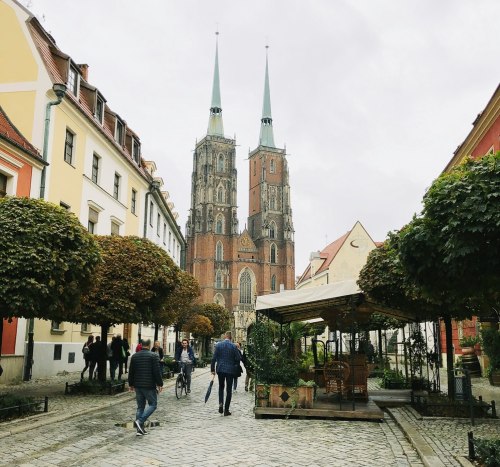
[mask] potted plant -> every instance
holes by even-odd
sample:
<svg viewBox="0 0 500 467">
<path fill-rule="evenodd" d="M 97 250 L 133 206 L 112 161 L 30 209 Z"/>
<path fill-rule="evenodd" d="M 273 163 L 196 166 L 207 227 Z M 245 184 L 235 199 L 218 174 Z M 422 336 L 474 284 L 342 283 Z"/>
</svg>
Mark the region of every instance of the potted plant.
<svg viewBox="0 0 500 467">
<path fill-rule="evenodd" d="M 470 355 L 475 354 L 475 347 L 479 342 L 480 344 L 480 340 L 479 336 L 463 336 L 459 341 L 460 346 L 462 350 L 462 354 L 465 355 Z"/>
<path fill-rule="evenodd" d="M 399 371 L 392 369 L 384 369 L 380 382 L 380 386 L 386 389 L 402 389 L 406 388 L 406 381 L 400 369 Z"/>
<path fill-rule="evenodd" d="M 482 348 L 489 360 L 489 365 L 486 372 L 491 384 L 496 386 L 500 384 L 500 332 L 495 328 L 486 328 L 481 331 L 482 343 Z"/>
</svg>

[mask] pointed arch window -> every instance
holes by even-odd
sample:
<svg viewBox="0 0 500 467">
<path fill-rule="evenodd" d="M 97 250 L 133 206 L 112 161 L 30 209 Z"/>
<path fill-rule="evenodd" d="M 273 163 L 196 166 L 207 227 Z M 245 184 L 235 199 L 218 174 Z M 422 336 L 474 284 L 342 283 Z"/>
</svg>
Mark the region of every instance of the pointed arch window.
<svg viewBox="0 0 500 467">
<path fill-rule="evenodd" d="M 276 292 L 276 275 L 273 275 L 271 279 L 271 290 L 272 292 Z"/>
<path fill-rule="evenodd" d="M 269 227 L 269 236 L 271 239 L 275 239 L 276 237 L 276 223 L 273 221 L 271 221 Z"/>
<path fill-rule="evenodd" d="M 275 161 L 276 160 L 272 159 L 270 161 L 270 173 L 275 173 L 276 166 L 275 165 Z"/>
<path fill-rule="evenodd" d="M 217 171 L 220 172 L 224 172 L 225 164 L 224 156 L 221 154 L 219 154 L 217 161 Z"/>
<path fill-rule="evenodd" d="M 222 287 L 222 273 L 221 271 L 217 271 L 216 274 L 216 282 L 215 286 L 217 289 L 221 289 Z"/>
<path fill-rule="evenodd" d="M 224 232 L 224 227 L 223 216 L 220 214 L 219 214 L 216 219 L 216 233 L 219 234 L 223 234 Z"/>
<path fill-rule="evenodd" d="M 271 245 L 270 252 L 270 261 L 272 264 L 276 264 L 277 260 L 277 248 L 275 244 L 274 243 Z"/>
<path fill-rule="evenodd" d="M 217 202 L 220 203 L 225 203 L 225 196 L 224 189 L 221 187 L 220 186 L 217 190 Z"/>
<path fill-rule="evenodd" d="M 271 210 L 275 210 L 276 208 L 276 197 L 275 195 L 271 195 L 270 200 L 270 208 Z"/>
<path fill-rule="evenodd" d="M 222 242 L 218 241 L 216 245 L 216 261 L 223 261 L 223 247 Z"/>
<path fill-rule="evenodd" d="M 241 275 L 240 280 L 240 295 L 239 300 L 240 304 L 252 304 L 252 286 L 251 277 L 249 271 L 245 270 Z"/>
<path fill-rule="evenodd" d="M 214 297 L 214 303 L 219 304 L 217 305 L 225 306 L 225 301 L 223 295 L 220 293 L 216 293 Z"/>
</svg>

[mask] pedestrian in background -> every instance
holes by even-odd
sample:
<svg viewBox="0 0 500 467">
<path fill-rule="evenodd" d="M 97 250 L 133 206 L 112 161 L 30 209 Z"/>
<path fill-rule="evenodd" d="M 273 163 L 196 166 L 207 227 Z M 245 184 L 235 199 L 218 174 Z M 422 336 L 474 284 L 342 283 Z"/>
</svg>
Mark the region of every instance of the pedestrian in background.
<svg viewBox="0 0 500 467">
<path fill-rule="evenodd" d="M 124 373 L 127 374 L 128 372 L 128 362 L 130 355 L 130 346 L 128 342 L 128 339 L 124 337 L 122 340 L 122 346 L 124 350 L 125 354 L 124 359 Z"/>
<path fill-rule="evenodd" d="M 191 374 L 193 370 L 193 367 L 196 362 L 193 349 L 189 344 L 188 339 L 183 339 L 181 345 L 177 349 L 174 357 L 176 361 L 180 363 L 184 370 L 186 376 L 187 388 L 187 392 L 190 393 L 191 391 Z"/>
<path fill-rule="evenodd" d="M 228 330 L 225 334 L 225 339 L 216 344 L 211 363 L 211 372 L 214 376 L 217 373 L 219 384 L 219 413 L 224 413 L 224 416 L 230 416 L 231 412 L 229 411 L 232 395 L 233 379 L 237 372 L 240 365 L 241 355 L 235 344 L 231 343 L 232 335 Z M 224 390 L 226 387 L 226 397 L 224 403 Z"/>
<path fill-rule="evenodd" d="M 160 371 L 160 367 L 158 353 L 150 352 L 151 340 L 145 340 L 142 344 L 142 349 L 131 357 L 128 377 L 129 391 L 135 391 L 137 406 L 135 421 L 136 435 L 139 436 L 146 434 L 145 423 L 150 416 L 157 408 L 157 396 L 162 391 L 163 381 Z M 146 403 L 149 405 L 146 409 Z"/>
<path fill-rule="evenodd" d="M 242 357 L 242 361 L 245 368 L 246 375 L 245 380 L 245 391 L 253 391 L 254 383 L 254 369 L 252 359 L 253 358 L 252 353 L 252 347 L 249 345 L 247 345 L 243 353 Z"/>
<path fill-rule="evenodd" d="M 121 380 L 123 372 L 124 352 L 121 336 L 119 333 L 113 339 L 111 343 L 111 349 L 112 353 L 111 360 L 111 379 L 113 380 L 115 379 L 116 369 L 118 369 L 118 380 Z"/>
<path fill-rule="evenodd" d="M 242 369 L 240 364 L 238 369 L 233 380 L 233 392 L 237 392 L 237 389 L 238 379 L 242 374 Z M 235 344 L 240 354 L 240 360 L 242 356 L 242 354 L 241 345 L 239 341 Z"/>
<path fill-rule="evenodd" d="M 96 366 L 98 363 L 102 351 L 101 340 L 101 336 L 96 336 L 94 341 L 89 347 L 89 359 L 90 363 L 89 374 L 89 380 L 91 380 L 98 377 L 95 373 Z"/>
<path fill-rule="evenodd" d="M 85 371 L 90 368 L 90 347 L 91 345 L 94 341 L 94 336 L 90 335 L 87 340 L 84 344 L 82 348 L 83 357 L 85 362 L 85 366 L 82 371 L 81 374 L 81 380 L 83 380 Z M 93 379 L 90 376 L 89 379 Z M 89 371 L 89 376 L 90 374 L 90 369 Z"/>
<path fill-rule="evenodd" d="M 151 351 L 157 353 L 159 357 L 160 365 L 160 369 L 163 376 L 164 364 L 164 353 L 163 349 L 160 345 L 160 342 L 155 340 L 153 348 L 152 347 Z"/>
</svg>

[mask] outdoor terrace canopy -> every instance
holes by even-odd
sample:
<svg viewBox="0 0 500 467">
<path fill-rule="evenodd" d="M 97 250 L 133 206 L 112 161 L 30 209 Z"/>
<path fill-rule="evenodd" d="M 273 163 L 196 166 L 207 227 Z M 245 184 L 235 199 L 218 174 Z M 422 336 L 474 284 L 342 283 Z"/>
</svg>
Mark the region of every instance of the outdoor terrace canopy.
<svg viewBox="0 0 500 467">
<path fill-rule="evenodd" d="M 373 312 L 379 313 L 406 321 L 416 321 L 416 317 L 411 313 L 382 306 L 368 300 L 359 288 L 355 280 L 344 280 L 325 285 L 296 290 L 291 290 L 257 297 L 256 306 L 257 313 L 263 313 L 273 320 L 281 324 L 289 323 L 293 321 L 303 321 L 321 317 L 331 325 L 336 322 L 339 326 L 348 325 L 353 321 L 367 320 Z"/>
</svg>

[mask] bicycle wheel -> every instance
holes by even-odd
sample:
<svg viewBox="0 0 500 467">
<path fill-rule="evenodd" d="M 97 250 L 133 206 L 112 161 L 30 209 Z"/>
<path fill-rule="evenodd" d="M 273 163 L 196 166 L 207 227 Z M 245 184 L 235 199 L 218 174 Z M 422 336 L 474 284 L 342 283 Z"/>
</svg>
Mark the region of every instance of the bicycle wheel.
<svg viewBox="0 0 500 467">
<path fill-rule="evenodd" d="M 183 380 L 183 387 L 185 395 L 187 395 L 187 380 L 185 377 Z"/>
<path fill-rule="evenodd" d="M 183 381 L 182 374 L 179 374 L 176 380 L 175 389 L 175 391 L 177 399 L 181 399 L 180 398 L 182 394 L 183 386 Z"/>
</svg>

